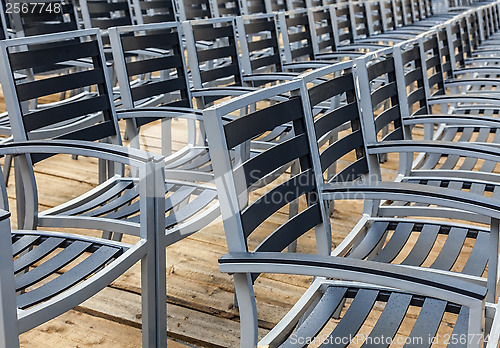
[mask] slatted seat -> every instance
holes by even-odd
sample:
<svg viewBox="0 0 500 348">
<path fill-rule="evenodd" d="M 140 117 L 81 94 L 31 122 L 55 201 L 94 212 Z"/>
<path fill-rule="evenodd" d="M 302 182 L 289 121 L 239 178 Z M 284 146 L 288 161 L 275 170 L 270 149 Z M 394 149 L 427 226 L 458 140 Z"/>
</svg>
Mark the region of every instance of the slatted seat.
<svg viewBox="0 0 500 348">
<path fill-rule="evenodd" d="M 243 96 L 204 110 L 210 149 L 213 155 L 214 169 L 221 202 L 225 230 L 229 253 L 219 260 L 220 270 L 233 274 L 240 313 L 242 347 L 257 346 L 257 311 L 252 284 L 263 273 L 307 274 L 318 276 L 292 309 L 258 344 L 260 346 L 317 346 L 321 343 L 345 346 L 349 343 L 336 342 L 359 333 L 369 333 L 372 338 L 382 334 L 394 339 L 405 317 L 413 315 L 418 317 L 409 332 L 401 333 L 403 337 L 421 336 L 425 339 L 439 334 L 445 320 L 449 320 L 456 333 L 465 332 L 472 333 L 474 325 L 470 312 L 481 309 L 473 304 L 467 315 L 467 306 L 460 305 L 439 296 L 438 278 L 451 284 L 457 282 L 467 290 L 478 285 L 416 269 L 404 269 L 398 265 L 384 265 L 377 262 L 329 256 L 331 241 L 330 221 L 321 199 L 320 187 L 315 181 L 322 176 L 319 160 L 312 151 L 315 141 L 311 121 L 305 115 L 307 108 L 302 102 L 307 97 L 300 95 L 304 81 L 293 81 Z M 259 133 L 264 133 L 284 122 L 294 124 L 294 138 L 271 148 L 254 158 L 234 163 L 228 155 L 228 150 L 236 148 Z M 296 175 L 277 184 L 263 187 L 258 197 L 253 197 L 248 189 L 253 182 L 281 164 L 299 158 L 300 170 Z M 314 255 L 282 253 L 286 246 L 302 236 L 311 236 L 314 232 L 317 248 Z M 298 212 L 292 219 L 276 219 L 278 211 L 297 199 L 303 200 Z M 261 108 L 229 123 L 222 120 L 226 116 L 257 101 Z M 267 99 L 287 91 L 295 97 L 287 101 L 268 104 Z M 275 229 L 267 232 L 259 227 L 272 218 Z M 277 117 L 262 119 L 262 115 L 271 107 Z M 430 283 L 434 288 L 434 297 L 424 290 Z M 241 125 L 250 123 L 255 125 L 251 130 Z M 397 277 L 405 277 L 408 283 L 396 281 Z M 368 344 L 367 335 L 358 342 Z"/>
</svg>

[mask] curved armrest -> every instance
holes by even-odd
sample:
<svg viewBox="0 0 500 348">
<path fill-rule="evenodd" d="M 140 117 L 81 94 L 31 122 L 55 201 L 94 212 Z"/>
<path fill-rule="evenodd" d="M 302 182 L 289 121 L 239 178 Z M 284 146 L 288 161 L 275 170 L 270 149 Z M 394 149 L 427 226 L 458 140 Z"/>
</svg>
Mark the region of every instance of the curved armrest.
<svg viewBox="0 0 500 348">
<path fill-rule="evenodd" d="M 430 115 L 417 115 L 404 118 L 404 125 L 429 124 L 441 123 L 453 125 L 478 126 L 481 126 L 493 128 L 500 128 L 500 119 L 492 117 L 473 115 L 440 114 L 434 114 Z"/>
<path fill-rule="evenodd" d="M 352 60 L 356 58 L 364 55 L 364 53 L 352 51 L 346 51 L 340 51 L 324 53 L 319 53 L 315 55 L 315 58 L 321 60 L 326 59 L 324 60 L 337 59 L 344 58 L 348 58 Z"/>
<path fill-rule="evenodd" d="M 328 183 L 322 184 L 323 199 L 327 201 L 355 199 L 381 200 L 404 201 L 408 201 L 419 203 L 438 205 L 443 207 L 461 210 L 496 219 L 500 219 L 500 207 L 498 200 L 488 197 L 463 191 L 439 187 L 403 182 L 390 182 L 380 181 L 372 183 L 363 183 L 359 182 L 340 184 Z"/>
<path fill-rule="evenodd" d="M 219 96 L 224 97 L 233 96 L 237 97 L 257 90 L 257 88 L 251 87 L 230 86 L 226 87 L 213 87 L 198 89 L 192 89 L 192 97 L 204 97 Z M 285 96 L 276 96 L 271 99 L 279 101 L 286 101 L 288 98 Z"/>
<path fill-rule="evenodd" d="M 195 89 L 191 90 L 193 97 L 199 97 L 220 96 L 237 96 L 245 94 L 251 92 L 255 91 L 255 88 L 251 87 L 231 86 L 226 87 L 211 87 Z"/>
<path fill-rule="evenodd" d="M 464 85 L 484 85 L 491 86 L 500 85 L 500 81 L 498 79 L 492 78 L 484 78 L 464 79 L 460 79 L 457 78 L 453 79 L 449 79 L 445 81 L 445 83 L 446 87 L 450 87 Z M 499 92 L 493 91 L 487 91 L 490 93 L 497 93 Z M 475 91 L 476 94 L 479 91 Z"/>
<path fill-rule="evenodd" d="M 6 143 L 0 145 L 0 156 L 9 155 L 36 154 L 65 154 L 78 155 L 97 158 L 135 166 L 140 166 L 152 161 L 159 163 L 163 163 L 163 157 L 159 155 L 136 149 L 112 144 L 75 140 L 47 140 L 43 141 L 33 140 L 27 141 Z"/>
<path fill-rule="evenodd" d="M 306 275 L 320 277 L 325 277 L 367 283 L 385 287 L 389 286 L 395 288 L 424 296 L 439 297 L 458 304 L 469 306 L 482 302 L 486 295 L 486 288 L 477 284 L 441 274 L 435 274 L 422 269 L 409 268 L 397 265 L 340 257 L 293 253 L 257 253 L 233 252 L 225 255 L 219 259 L 219 265 L 220 271 L 228 273 L 273 273 Z"/>
<path fill-rule="evenodd" d="M 126 119 L 146 117 L 157 118 L 180 118 L 192 120 L 203 121 L 203 116 L 201 110 L 189 108 L 178 107 L 158 106 L 160 107 L 148 108 L 143 108 L 123 109 L 117 110 L 117 115 L 118 119 Z"/>
<path fill-rule="evenodd" d="M 295 73 L 281 72 L 272 72 L 270 73 L 257 73 L 253 74 L 243 75 L 243 79 L 246 81 L 289 81 L 299 75 Z"/>
<path fill-rule="evenodd" d="M 470 67 L 462 69 L 458 69 L 454 72 L 454 76 L 460 76 L 460 75 L 477 73 L 486 74 L 500 74 L 500 67 L 492 67 L 486 66 L 484 67 Z"/>
<path fill-rule="evenodd" d="M 333 62 L 329 61 L 315 60 L 311 60 L 309 61 L 287 63 L 283 64 L 283 69 L 288 70 L 293 70 L 297 69 L 304 70 L 319 68 L 331 65 Z"/>
<path fill-rule="evenodd" d="M 500 99 L 494 96 L 488 95 L 485 93 L 481 94 L 460 94 L 437 96 L 428 98 L 428 102 L 430 105 L 439 104 L 460 103 L 469 102 L 473 103 L 478 101 L 492 103 L 490 104 L 500 105 Z"/>
</svg>

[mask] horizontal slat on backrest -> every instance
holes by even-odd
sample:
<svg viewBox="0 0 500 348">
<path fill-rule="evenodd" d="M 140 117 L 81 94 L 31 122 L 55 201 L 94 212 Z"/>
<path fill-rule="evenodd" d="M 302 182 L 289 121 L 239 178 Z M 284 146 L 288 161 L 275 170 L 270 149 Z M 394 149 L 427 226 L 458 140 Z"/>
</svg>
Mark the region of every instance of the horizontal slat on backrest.
<svg viewBox="0 0 500 348">
<path fill-rule="evenodd" d="M 251 69 L 254 70 L 264 67 L 275 66 L 280 66 L 281 63 L 280 58 L 278 54 L 277 54 L 269 56 L 260 58 L 256 58 L 252 60 L 251 59 L 250 65 L 251 63 Z"/>
<path fill-rule="evenodd" d="M 34 25 L 24 25 L 24 34 L 27 36 L 31 36 L 47 34 L 59 32 L 69 31 L 78 29 L 76 22 L 68 22 L 54 23 L 49 22 L 45 23 L 37 23 Z"/>
<path fill-rule="evenodd" d="M 176 20 L 174 12 L 169 14 L 159 14 L 147 15 L 143 15 L 143 20 L 144 24 L 160 23 L 165 22 L 171 22 Z"/>
<path fill-rule="evenodd" d="M 407 50 L 403 52 L 401 56 L 402 56 L 403 63 L 406 64 L 412 61 L 419 60 L 420 58 L 420 54 L 419 47 L 420 46 L 416 45 L 410 50 Z"/>
<path fill-rule="evenodd" d="M 301 134 L 276 145 L 245 162 L 242 167 L 245 174 L 246 186 L 249 187 L 264 177 L 283 166 L 288 164 L 294 160 L 306 155 L 309 153 L 308 142 L 305 134 Z"/>
<path fill-rule="evenodd" d="M 65 103 L 57 107 L 43 109 L 31 112 L 25 115 L 23 119 L 25 127 L 27 132 L 47 126 L 93 113 L 109 109 L 109 100 L 107 96 L 96 96 L 85 99 Z"/>
<path fill-rule="evenodd" d="M 327 169 L 338 160 L 352 151 L 357 149 L 363 147 L 364 144 L 362 134 L 360 130 L 357 130 L 343 137 L 327 147 L 321 154 L 320 157 L 322 171 L 325 171 Z"/>
<path fill-rule="evenodd" d="M 84 42 L 85 43 L 71 41 L 63 48 L 55 50 L 53 47 L 47 48 L 41 48 L 27 52 L 16 52 L 10 54 L 11 64 L 12 70 L 20 70 L 59 63 L 97 55 L 99 51 L 98 45 L 96 41 Z M 63 47 L 61 44 L 59 47 Z"/>
<path fill-rule="evenodd" d="M 407 86 L 415 82 L 419 82 L 424 80 L 423 79 L 422 69 L 419 67 L 415 69 L 413 69 L 405 74 L 405 85 Z"/>
<path fill-rule="evenodd" d="M 399 121 L 400 117 L 400 110 L 399 105 L 395 105 L 385 110 L 378 115 L 375 119 L 375 127 L 376 133 L 377 133 L 392 122 L 395 121 Z"/>
<path fill-rule="evenodd" d="M 372 93 L 372 103 L 374 107 L 378 106 L 381 103 L 393 97 L 397 96 L 397 87 L 395 82 L 390 82 L 379 87 L 374 91 Z"/>
<path fill-rule="evenodd" d="M 289 220 L 278 228 L 261 243 L 255 250 L 255 252 L 264 252 L 281 251 L 286 248 L 289 244 L 320 223 L 321 223 L 321 208 L 319 204 L 315 203 Z"/>
<path fill-rule="evenodd" d="M 182 77 L 173 78 L 160 81 L 153 82 L 143 85 L 132 88 L 132 100 L 137 101 L 149 97 L 158 95 L 163 94 L 171 93 L 171 92 L 184 90 L 187 88 L 185 78 L 181 76 Z"/>
<path fill-rule="evenodd" d="M 170 49 L 175 46 L 179 45 L 178 32 L 172 32 L 170 33 L 163 31 L 160 33 L 147 33 L 146 35 L 128 36 L 121 36 L 122 46 L 124 51 L 128 51 L 144 49 L 149 48 L 157 48 Z"/>
<path fill-rule="evenodd" d="M 278 48 L 278 44 L 276 36 L 271 37 L 255 41 L 248 42 L 248 48 L 250 52 L 253 52 L 259 50 L 270 48 Z"/>
<path fill-rule="evenodd" d="M 20 101 L 24 101 L 56 93 L 82 88 L 84 88 L 93 84 L 99 84 L 104 82 L 104 74 L 102 69 L 92 69 L 94 70 L 80 71 L 70 74 L 61 75 L 39 80 L 27 82 L 16 85 L 17 94 Z"/>
<path fill-rule="evenodd" d="M 256 111 L 248 115 L 242 116 L 230 122 L 224 126 L 225 130 L 227 144 L 228 148 L 233 148 L 267 131 L 272 130 L 277 127 L 302 117 L 302 106 L 299 98 L 292 98 L 292 99 L 276 104 L 270 106 L 264 109 Z"/>
<path fill-rule="evenodd" d="M 232 26 L 214 27 L 210 25 L 202 25 L 193 27 L 193 33 L 196 41 L 202 41 L 206 40 L 207 41 L 214 40 L 220 38 L 234 37 L 233 28 Z"/>
<path fill-rule="evenodd" d="M 173 9 L 173 5 L 171 0 L 147 0 L 145 1 L 140 1 L 140 5 L 141 9 L 153 9 L 151 10 L 166 9 L 171 10 Z"/>
<path fill-rule="evenodd" d="M 309 89 L 309 97 L 312 105 L 314 106 L 333 97 L 354 89 L 354 85 L 353 78 L 351 73 L 347 73 L 339 77 L 334 78 L 328 81 L 314 86 Z"/>
<path fill-rule="evenodd" d="M 147 59 L 138 61 L 134 61 L 126 64 L 128 76 L 134 76 L 140 74 L 157 71 L 165 70 L 182 67 L 182 58 L 177 55 L 173 56 L 168 56 L 151 59 Z"/>
<path fill-rule="evenodd" d="M 245 32 L 248 34 L 254 34 L 265 31 L 269 31 L 274 32 L 276 29 L 274 20 L 265 18 L 258 18 L 256 19 L 252 19 L 251 22 L 245 24 Z"/>
<path fill-rule="evenodd" d="M 123 1 L 121 2 L 94 1 L 93 1 L 88 1 L 87 3 L 89 12 L 92 14 L 101 14 L 108 13 L 108 17 L 109 16 L 109 12 L 120 11 L 124 10 L 127 11 L 129 10 L 128 3 Z"/>
<path fill-rule="evenodd" d="M 394 62 L 392 57 L 389 57 L 381 61 L 375 63 L 367 67 L 369 80 L 371 81 L 375 78 L 383 75 L 389 73 L 394 72 Z"/>
<path fill-rule="evenodd" d="M 354 102 L 344 105 L 331 111 L 325 113 L 322 117 L 315 120 L 315 131 L 317 139 L 319 139 L 326 134 L 347 122 L 359 119 L 358 107 L 356 102 Z"/>
<path fill-rule="evenodd" d="M 245 237 L 247 237 L 263 222 L 269 217 L 281 208 L 295 199 L 315 189 L 315 183 L 312 171 L 311 170 L 307 170 L 277 186 L 258 199 L 246 208 L 243 210 L 241 218 Z M 283 199 L 273 200 L 269 200 L 269 197 L 283 197 Z"/>
<path fill-rule="evenodd" d="M 211 69 L 207 71 L 200 72 L 202 83 L 209 82 L 207 81 L 212 81 L 223 78 L 234 77 L 237 79 L 240 72 L 238 64 L 231 64 L 226 66 L 218 68 Z"/>
<path fill-rule="evenodd" d="M 368 165 L 366 157 L 361 157 L 343 169 L 328 181 L 331 182 L 344 182 L 353 181 L 364 175 L 369 173 Z"/>
<path fill-rule="evenodd" d="M 92 27 L 94 27 L 102 29 L 107 29 L 116 26 L 120 26 L 131 25 L 132 23 L 130 17 L 126 16 L 128 17 L 118 17 L 110 19 L 106 18 L 104 18 L 92 19 Z"/>
<path fill-rule="evenodd" d="M 212 60 L 223 58 L 232 57 L 236 57 L 237 55 L 236 47 L 232 45 L 230 46 L 225 46 L 206 49 L 197 51 L 197 58 L 200 63 Z"/>
</svg>

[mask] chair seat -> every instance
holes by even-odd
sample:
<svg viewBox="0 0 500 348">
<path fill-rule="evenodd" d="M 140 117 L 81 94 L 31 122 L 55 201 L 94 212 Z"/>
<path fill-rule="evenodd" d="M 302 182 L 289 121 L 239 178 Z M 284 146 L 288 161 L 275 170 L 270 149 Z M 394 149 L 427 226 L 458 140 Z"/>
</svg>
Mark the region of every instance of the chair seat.
<svg viewBox="0 0 500 348">
<path fill-rule="evenodd" d="M 137 183 L 134 179 L 115 176 L 85 194 L 66 203 L 39 213 L 39 225 L 47 227 L 72 227 L 76 225 L 81 228 L 100 229 L 122 232 L 116 228 L 127 228 L 130 233 L 138 235 L 140 222 L 140 204 Z M 196 232 L 195 226 L 205 226 L 219 215 L 219 206 L 216 189 L 212 186 L 173 180 L 166 180 L 165 185 L 165 228 L 168 233 L 179 233 L 178 229 L 182 228 L 183 234 Z"/>
<path fill-rule="evenodd" d="M 366 237 L 350 252 L 349 257 L 413 266 L 424 266 L 445 271 L 457 271 L 465 275 L 481 277 L 485 271 L 488 260 L 488 247 L 490 238 L 489 231 L 476 226 L 470 226 L 450 223 L 412 220 L 408 219 L 389 219 L 385 220 L 383 218 L 369 221 L 367 225 L 371 225 L 367 231 Z"/>
<path fill-rule="evenodd" d="M 444 340 L 447 335 L 457 337 L 467 337 L 469 313 L 469 309 L 450 302 L 429 297 L 424 297 L 377 287 L 344 282 L 331 282 L 321 288 L 316 304 L 307 317 L 303 318 L 298 326 L 279 347 L 317 347 L 321 343 L 329 347 L 344 347 L 350 344 L 366 347 L 388 347 L 392 343 L 401 346 L 406 343 L 405 347 L 430 347 L 434 341 L 446 345 Z"/>
<path fill-rule="evenodd" d="M 69 234 L 31 231 L 13 231 L 12 235 L 15 279 L 15 286 L 18 293 L 17 300 L 17 307 L 22 310 L 51 299 L 53 297 L 75 286 L 89 277 L 98 273 L 110 263 L 130 248 L 127 244 L 97 239 L 87 238 Z"/>
</svg>

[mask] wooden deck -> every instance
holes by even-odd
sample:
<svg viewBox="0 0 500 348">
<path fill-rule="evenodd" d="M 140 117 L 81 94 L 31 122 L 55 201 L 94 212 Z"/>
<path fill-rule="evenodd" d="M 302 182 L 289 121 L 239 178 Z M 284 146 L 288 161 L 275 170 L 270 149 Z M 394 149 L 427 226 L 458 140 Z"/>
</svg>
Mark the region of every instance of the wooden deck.
<svg viewBox="0 0 500 348">
<path fill-rule="evenodd" d="M 168 337 L 168 347 L 175 348 L 188 346 L 205 347 L 236 347 L 239 343 L 238 311 L 233 305 L 234 294 L 231 277 L 218 271 L 217 259 L 226 252 L 222 223 L 219 219 L 198 233 L 168 248 L 167 253 Z M 136 265 L 110 286 L 77 308 L 20 336 L 22 347 L 104 347 L 141 347 L 140 266 Z M 87 158 L 71 159 L 68 155 L 45 161 L 36 166 L 36 175 L 40 193 L 40 209 L 49 208 L 85 191 L 97 184 L 97 161 Z M 265 334 L 289 309 L 303 293 L 311 281 L 309 277 L 293 278 L 268 274 L 257 280 L 256 293 L 259 306 L 261 335 Z M 334 242 L 338 243 L 358 220 L 361 207 L 360 202 L 347 202 L 337 205 L 333 220 Z M 158 147 L 159 140 L 156 134 L 157 126 L 152 126 L 144 133 L 148 140 L 148 147 L 151 151 Z M 299 251 L 308 252 L 314 248 L 314 235 L 305 235 L 299 242 Z M 385 175 L 394 176 L 398 158 L 390 158 L 385 165 Z M 12 212 L 16 210 L 13 177 L 8 189 Z M 179 121 L 173 121 L 176 136 L 184 134 L 186 127 Z M 99 231 L 74 231 L 83 234 L 99 235 Z M 269 221 L 263 229 L 269 229 L 276 221 Z M 12 223 L 15 227 L 15 216 Z"/>
</svg>

